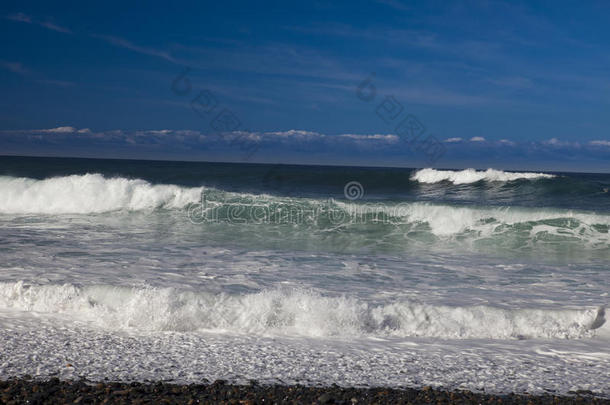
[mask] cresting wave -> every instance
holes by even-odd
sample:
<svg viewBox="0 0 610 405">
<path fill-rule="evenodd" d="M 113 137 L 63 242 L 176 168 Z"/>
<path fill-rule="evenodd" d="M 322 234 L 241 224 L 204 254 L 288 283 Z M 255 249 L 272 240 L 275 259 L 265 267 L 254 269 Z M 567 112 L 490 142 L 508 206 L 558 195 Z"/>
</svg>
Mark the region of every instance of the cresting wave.
<svg viewBox="0 0 610 405">
<path fill-rule="evenodd" d="M 528 246 L 534 243 L 582 243 L 596 249 L 607 249 L 610 245 L 610 215 L 549 208 L 489 207 L 463 206 L 417 202 L 389 203 L 349 202 L 329 199 L 301 198 L 230 192 L 199 187 L 188 188 L 175 185 L 154 185 L 140 179 L 106 178 L 98 174 L 86 174 L 37 180 L 25 178 L 0 177 L 0 214 L 81 214 L 126 211 L 153 210 L 158 208 L 184 210 L 194 224 L 218 221 L 238 224 L 275 225 L 295 225 L 324 230 L 337 229 L 354 224 L 382 228 L 388 233 L 399 227 L 402 235 L 412 232 L 430 234 L 443 239 L 458 237 L 468 241 L 500 237 L 519 246 Z M 202 193 L 206 200 L 203 207 Z"/>
<path fill-rule="evenodd" d="M 198 201 L 202 188 L 186 188 L 173 185 L 153 185 L 143 180 L 120 178 L 105 178 L 99 174 L 85 174 L 51 178 L 40 180 L 26 178 L 0 177 L 0 213 L 13 214 L 75 214 L 98 213 L 120 210 L 140 210 L 160 208 L 181 208 L 190 203 Z"/>
<path fill-rule="evenodd" d="M 408 203 L 362 203 L 313 199 L 276 197 L 272 196 L 214 192 L 208 192 L 205 207 L 200 204 L 190 206 L 188 214 L 192 222 L 198 224 L 213 222 L 266 225 L 298 225 L 313 230 L 335 230 L 353 226 L 359 229 L 364 225 L 373 231 L 398 232 L 406 235 L 411 233 L 432 235 L 443 240 L 473 241 L 488 238 L 500 238 L 504 241 L 523 246 L 530 246 L 536 243 L 577 243 L 596 249 L 607 249 L 610 245 L 610 215 L 550 208 L 490 207 L 455 206 L 420 202 Z"/>
<path fill-rule="evenodd" d="M 411 176 L 411 180 L 423 183 L 431 184 L 446 181 L 456 184 L 469 184 L 481 181 L 498 182 L 505 182 L 519 180 L 523 179 L 530 180 L 545 178 L 552 178 L 557 176 L 543 173 L 530 173 L 508 172 L 496 170 L 490 168 L 485 171 L 478 171 L 474 169 L 467 169 L 460 171 L 442 170 L 438 170 L 430 168 L 426 168 L 418 171 Z"/>
<path fill-rule="evenodd" d="M 416 223 L 427 224 L 434 235 L 444 237 L 462 234 L 466 232 L 475 232 L 479 236 L 488 236 L 509 231 L 516 231 L 534 236 L 538 234 L 553 235 L 557 237 L 593 240 L 598 239 L 602 242 L 608 242 L 610 220 L 610 216 L 556 209 L 541 209 L 506 207 L 464 207 L 432 204 L 426 203 L 404 203 L 391 207 L 383 206 L 346 204 L 338 201 L 340 206 L 353 216 L 362 216 L 366 213 L 370 214 L 379 211 L 383 212 L 397 218 L 402 218 L 407 223 Z"/>
<path fill-rule="evenodd" d="M 210 331 L 270 335 L 295 335 L 315 337 L 337 336 L 346 338 L 364 336 L 431 337 L 449 339 L 477 338 L 498 339 L 554 338 L 575 339 L 591 337 L 607 326 L 604 308 L 558 309 L 504 309 L 482 305 L 466 307 L 435 306 L 409 301 L 399 301 L 376 305 L 347 297 L 327 297 L 309 290 L 271 290 L 253 294 L 235 295 L 183 292 L 172 289 L 138 288 L 103 286 L 78 287 L 71 285 L 26 285 L 22 282 L 11 283 L 0 283 L 0 311 L 12 310 L 59 314 L 78 321 L 88 321 L 102 328 L 142 331 Z"/>
</svg>

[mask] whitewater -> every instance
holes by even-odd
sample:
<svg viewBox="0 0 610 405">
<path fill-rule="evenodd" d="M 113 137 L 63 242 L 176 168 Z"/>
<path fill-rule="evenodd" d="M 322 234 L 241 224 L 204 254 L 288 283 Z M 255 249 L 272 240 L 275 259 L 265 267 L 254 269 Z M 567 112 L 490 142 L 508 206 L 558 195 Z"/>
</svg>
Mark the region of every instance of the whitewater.
<svg viewBox="0 0 610 405">
<path fill-rule="evenodd" d="M 160 208 L 180 208 L 190 202 L 196 202 L 202 189 L 186 189 L 173 185 L 152 185 L 144 180 L 123 178 L 105 179 L 101 174 L 87 174 L 80 176 L 76 175 L 39 180 L 24 178 L 0 177 L 0 189 L 2 193 L 0 197 L 0 213 L 45 214 L 78 213 L 97 213 L 118 210 L 136 210 Z"/>
<path fill-rule="evenodd" d="M 437 183 L 445 181 L 455 184 L 469 184 L 481 181 L 498 182 L 505 182 L 523 179 L 533 179 L 552 178 L 556 176 L 544 173 L 516 172 L 507 172 L 499 170 L 489 169 L 482 171 L 478 171 L 474 169 L 466 169 L 461 171 L 439 170 L 428 168 L 420 170 L 413 174 L 411 179 L 422 183 Z"/>
<path fill-rule="evenodd" d="M 97 380 L 198 382 L 221 379 L 242 383 L 254 379 L 264 382 L 364 386 L 431 386 L 489 392 L 566 393 L 577 389 L 610 397 L 610 327 L 608 323 L 610 238 L 609 176 L 476 170 L 340 168 L 196 163 L 0 158 L 0 378 L 23 375 Z M 343 195 L 345 184 L 356 181 L 364 188 L 364 198 L 352 200 Z"/>
</svg>

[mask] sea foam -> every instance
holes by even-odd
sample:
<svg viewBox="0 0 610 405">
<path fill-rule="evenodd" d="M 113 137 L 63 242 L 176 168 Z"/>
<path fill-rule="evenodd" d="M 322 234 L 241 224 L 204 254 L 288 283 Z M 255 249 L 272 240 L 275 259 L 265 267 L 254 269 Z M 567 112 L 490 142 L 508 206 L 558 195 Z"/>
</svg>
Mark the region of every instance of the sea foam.
<svg viewBox="0 0 610 405">
<path fill-rule="evenodd" d="M 107 329 L 127 329 L 139 331 L 215 331 L 267 335 L 295 335 L 313 337 L 395 336 L 400 337 L 431 337 L 447 339 L 481 338 L 496 339 L 553 338 L 574 339 L 590 337 L 605 324 L 605 308 L 554 309 L 526 308 L 503 308 L 486 305 L 466 306 L 440 306 L 405 300 L 375 304 L 349 297 L 329 297 L 310 290 L 295 289 L 283 290 L 278 289 L 237 295 L 185 292 L 170 288 L 137 288 L 102 286 L 77 287 L 73 285 L 26 285 L 22 282 L 0 284 L 0 309 L 42 313 L 55 313 L 80 321 L 89 321 Z"/>
<path fill-rule="evenodd" d="M 544 178 L 552 178 L 556 176 L 544 173 L 512 172 L 508 172 L 492 169 L 488 169 L 485 171 L 478 171 L 474 169 L 467 169 L 460 171 L 442 170 L 438 170 L 430 168 L 426 168 L 418 171 L 411 176 L 411 180 L 423 183 L 438 183 L 443 181 L 447 181 L 456 184 L 466 184 L 475 183 L 480 181 L 499 182 L 505 182 L 523 179 L 532 180 Z"/>
</svg>

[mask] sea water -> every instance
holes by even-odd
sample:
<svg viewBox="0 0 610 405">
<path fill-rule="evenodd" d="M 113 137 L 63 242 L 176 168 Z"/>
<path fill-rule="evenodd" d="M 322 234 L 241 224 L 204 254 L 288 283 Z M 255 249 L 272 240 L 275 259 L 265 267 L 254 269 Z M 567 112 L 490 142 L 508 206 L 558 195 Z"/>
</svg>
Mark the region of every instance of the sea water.
<svg viewBox="0 0 610 405">
<path fill-rule="evenodd" d="M 610 396 L 610 329 L 605 308 L 610 301 L 610 175 L 463 170 L 407 169 L 1 157 L 0 170 L 0 379 L 27 374 L 43 377 L 199 382 L 221 378 L 240 383 L 253 379 L 265 382 L 362 386 L 433 386 L 497 392 L 566 392 L 583 389 Z"/>
</svg>

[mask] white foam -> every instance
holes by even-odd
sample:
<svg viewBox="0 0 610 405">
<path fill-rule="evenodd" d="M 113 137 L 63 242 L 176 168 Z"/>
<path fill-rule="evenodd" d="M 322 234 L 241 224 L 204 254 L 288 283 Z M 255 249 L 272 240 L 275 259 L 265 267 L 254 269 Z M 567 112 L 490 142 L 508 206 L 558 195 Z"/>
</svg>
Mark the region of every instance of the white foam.
<svg viewBox="0 0 610 405">
<path fill-rule="evenodd" d="M 180 208 L 199 200 L 202 188 L 186 188 L 173 185 L 153 185 L 143 180 L 137 179 L 115 178 L 106 178 L 98 174 L 85 174 L 51 178 L 40 180 L 26 178 L 0 177 L 0 213 L 15 214 L 61 214 L 72 213 L 77 214 L 109 212 L 119 210 L 140 210 L 160 208 Z"/>
<path fill-rule="evenodd" d="M 454 184 L 468 184 L 481 181 L 500 182 L 505 182 L 523 179 L 533 180 L 543 178 L 552 178 L 556 176 L 543 173 L 531 173 L 507 172 L 489 168 L 485 171 L 478 171 L 474 169 L 467 169 L 460 171 L 442 170 L 438 170 L 430 168 L 426 168 L 418 171 L 411 176 L 411 180 L 429 184 L 434 183 L 438 183 L 444 181 L 448 181 Z"/>
<path fill-rule="evenodd" d="M 531 241 L 547 235 L 553 235 L 564 239 L 569 237 L 587 242 L 589 245 L 607 247 L 610 240 L 610 234 L 603 230 L 597 230 L 595 226 L 610 226 L 610 216 L 591 213 L 559 209 L 508 207 L 465 207 L 426 203 L 403 203 L 395 205 L 375 204 L 361 204 L 347 203 L 336 201 L 337 205 L 347 212 L 352 220 L 356 221 L 368 214 L 384 213 L 389 216 L 392 223 L 418 223 L 427 224 L 434 235 L 444 238 L 449 238 L 471 232 L 470 238 L 482 238 L 500 234 L 515 229 L 515 225 L 523 225 L 518 232 L 525 232 Z"/>
<path fill-rule="evenodd" d="M 287 290 L 270 290 L 252 294 L 236 295 L 182 292 L 171 288 L 124 288 L 105 286 L 94 286 L 79 288 L 69 284 L 30 286 L 18 283 L 0 283 L 0 310 L 15 310 L 29 312 L 61 314 L 77 320 L 89 321 L 106 329 L 131 329 L 141 331 L 215 331 L 267 335 L 293 335 L 315 337 L 341 336 L 346 337 L 372 336 L 417 337 L 432 337 L 450 339 L 481 338 L 491 339 L 546 338 L 578 339 L 594 336 L 596 330 L 605 324 L 604 308 L 555 309 L 517 308 L 508 309 L 481 305 L 460 307 L 432 305 L 409 301 L 399 301 L 383 304 L 374 304 L 347 297 L 327 297 L 315 292 L 295 289 Z"/>
<path fill-rule="evenodd" d="M 246 385 L 251 378 L 265 384 L 337 385 L 342 386 L 420 387 L 428 385 L 451 390 L 465 389 L 490 393 L 547 393 L 566 394 L 570 391 L 590 390 L 598 395 L 610 396 L 607 374 L 610 364 L 607 342 L 596 339 L 578 340 L 515 340 L 505 341 L 472 339 L 451 341 L 419 338 L 394 338 L 320 339 L 232 334 L 163 332 L 159 333 L 117 333 L 95 330 L 73 323 L 67 328 L 63 322 L 43 319 L 33 314 L 16 318 L 0 310 L 0 380 L 26 374 L 42 378 L 57 377 L 70 380 L 85 378 L 90 381 L 169 381 L 188 384 L 221 379 Z"/>
</svg>

